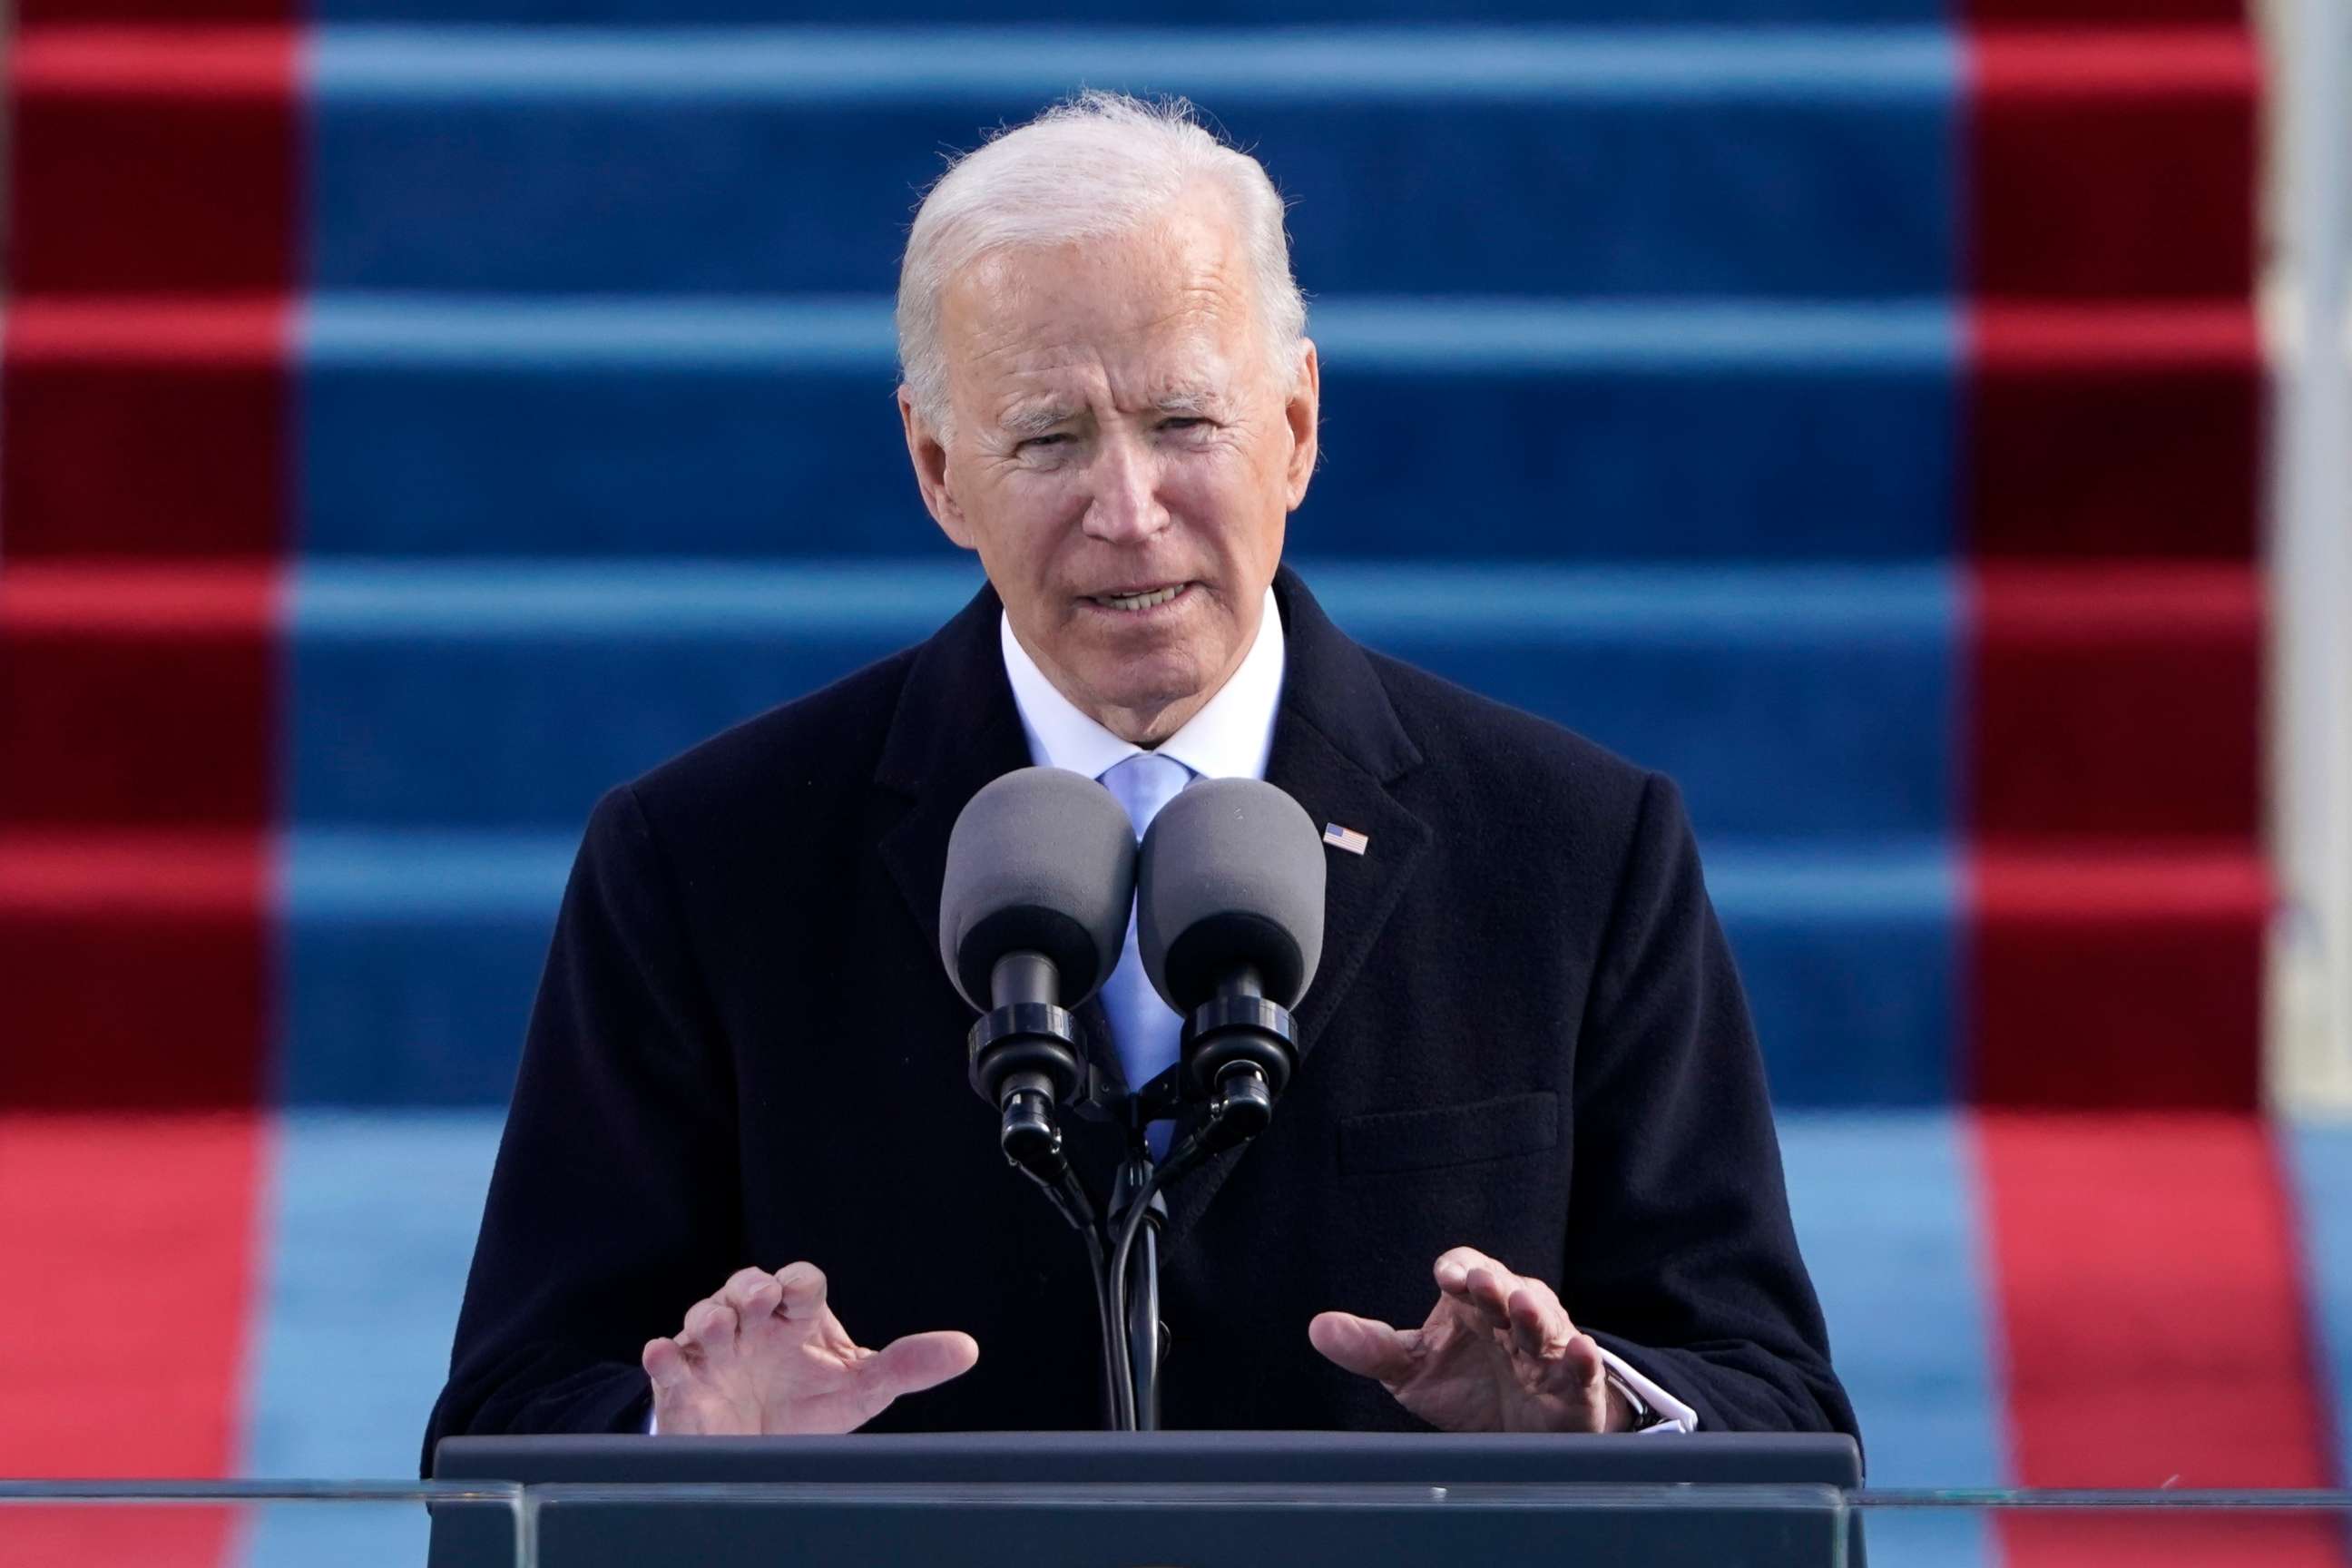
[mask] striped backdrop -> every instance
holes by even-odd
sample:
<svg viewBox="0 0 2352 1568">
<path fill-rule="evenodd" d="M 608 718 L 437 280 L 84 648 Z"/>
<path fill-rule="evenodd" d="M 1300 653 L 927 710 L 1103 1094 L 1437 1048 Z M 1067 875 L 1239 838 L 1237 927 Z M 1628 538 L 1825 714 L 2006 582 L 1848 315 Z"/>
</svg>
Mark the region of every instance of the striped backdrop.
<svg viewBox="0 0 2352 1568">
<path fill-rule="evenodd" d="M 1343 628 L 1677 775 L 1766 1040 L 1798 1222 L 1881 1486 L 2333 1484 L 2352 1318 L 2352 1135 L 2263 1116 L 2262 355 L 2252 309 L 2261 60 L 2231 0 L 1303 0 L 1281 12 L 1047 0 L 1017 27 L 918 0 L 19 0 L 9 51 L 5 299 L 0 299 L 0 1474 L 401 1476 L 415 1469 L 535 973 L 578 829 L 595 794 L 700 736 L 924 634 L 976 581 L 921 521 L 891 416 L 890 289 L 908 206 L 938 155 L 1081 84 L 1191 92 L 1282 183 L 1327 374 L 1327 461 L 1289 550 Z M 5 1561 L 412 1561 L 416 1521 L 277 1512 L 240 1523 L 176 1513 L 0 1542 Z M 1881 1561 L 2041 1565 L 2236 1561 L 2246 1542 L 1955 1516 L 1882 1522 Z M 2337 1535 L 2301 1522 L 2259 1539 L 2265 1563 L 2337 1563 Z"/>
</svg>

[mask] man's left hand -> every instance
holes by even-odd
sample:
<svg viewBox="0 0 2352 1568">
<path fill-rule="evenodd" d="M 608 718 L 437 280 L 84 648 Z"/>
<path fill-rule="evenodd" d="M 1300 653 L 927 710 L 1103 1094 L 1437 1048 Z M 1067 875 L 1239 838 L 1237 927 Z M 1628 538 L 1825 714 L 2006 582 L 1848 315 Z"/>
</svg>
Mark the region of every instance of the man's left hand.
<svg viewBox="0 0 2352 1568">
<path fill-rule="evenodd" d="M 1552 1289 L 1539 1280 L 1521 1278 L 1477 1249 L 1453 1247 L 1437 1259 L 1433 1271 L 1440 1296 L 1422 1327 L 1412 1331 L 1343 1312 L 1321 1312 L 1309 1324 L 1310 1342 L 1324 1356 L 1349 1371 L 1377 1379 L 1409 1411 L 1435 1426 L 1450 1431 L 1601 1432 L 1628 1430 L 1632 1410 L 1607 1382 L 1601 1349 L 1591 1337 L 1578 1331 Z"/>
</svg>

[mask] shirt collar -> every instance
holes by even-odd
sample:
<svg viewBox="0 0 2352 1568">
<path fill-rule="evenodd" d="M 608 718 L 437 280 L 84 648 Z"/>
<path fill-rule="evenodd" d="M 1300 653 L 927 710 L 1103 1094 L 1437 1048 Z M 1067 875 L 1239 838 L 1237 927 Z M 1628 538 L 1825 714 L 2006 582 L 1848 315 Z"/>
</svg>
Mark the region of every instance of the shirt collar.
<svg viewBox="0 0 2352 1568">
<path fill-rule="evenodd" d="M 1265 777 L 1286 665 L 1285 636 L 1272 587 L 1266 590 L 1255 639 L 1233 676 L 1187 723 L 1156 748 L 1203 777 Z M 1033 763 L 1097 777 L 1142 749 L 1117 736 L 1078 709 L 1054 686 L 1013 635 L 1008 616 L 1000 614 L 1000 639 L 1004 664 Z"/>
</svg>

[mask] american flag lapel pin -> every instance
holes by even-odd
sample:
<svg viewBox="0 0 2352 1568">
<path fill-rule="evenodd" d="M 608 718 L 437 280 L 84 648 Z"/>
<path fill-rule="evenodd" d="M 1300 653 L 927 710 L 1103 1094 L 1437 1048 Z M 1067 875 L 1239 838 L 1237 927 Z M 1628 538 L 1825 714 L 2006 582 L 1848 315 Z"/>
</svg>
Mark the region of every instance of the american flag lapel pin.
<svg viewBox="0 0 2352 1568">
<path fill-rule="evenodd" d="M 1369 844 L 1369 835 L 1329 822 L 1324 829 L 1323 840 L 1326 844 L 1360 857 L 1366 853 Z"/>
</svg>

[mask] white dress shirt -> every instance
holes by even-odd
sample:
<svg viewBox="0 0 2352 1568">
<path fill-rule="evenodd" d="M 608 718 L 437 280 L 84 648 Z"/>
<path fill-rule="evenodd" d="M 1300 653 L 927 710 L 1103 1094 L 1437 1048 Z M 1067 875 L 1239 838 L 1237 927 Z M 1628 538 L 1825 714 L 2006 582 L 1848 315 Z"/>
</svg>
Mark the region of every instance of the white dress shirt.
<svg viewBox="0 0 2352 1568">
<path fill-rule="evenodd" d="M 1256 638 L 1233 676 L 1192 719 L 1156 748 L 1203 777 L 1265 778 L 1286 667 L 1285 634 L 1271 586 L 1265 594 Z M 1033 763 L 1075 771 L 1094 779 L 1142 748 L 1112 733 L 1077 708 L 1052 684 L 1014 635 L 1008 616 L 1000 616 L 1000 639 L 1004 663 Z M 1609 1370 L 1661 1418 L 1644 1432 L 1691 1432 L 1697 1426 L 1696 1412 L 1605 1348 L 1601 1353 Z"/>
<path fill-rule="evenodd" d="M 1264 778 L 1286 667 L 1286 640 L 1271 587 L 1266 592 L 1256 638 L 1232 677 L 1187 723 L 1155 748 L 1205 778 Z M 1097 779 L 1111 767 L 1145 749 L 1117 736 L 1078 709 L 1055 687 L 1019 642 L 1007 617 L 1000 616 L 1000 642 L 1009 680 L 1034 763 L 1076 772 Z"/>
</svg>

